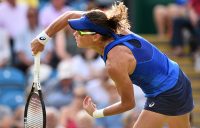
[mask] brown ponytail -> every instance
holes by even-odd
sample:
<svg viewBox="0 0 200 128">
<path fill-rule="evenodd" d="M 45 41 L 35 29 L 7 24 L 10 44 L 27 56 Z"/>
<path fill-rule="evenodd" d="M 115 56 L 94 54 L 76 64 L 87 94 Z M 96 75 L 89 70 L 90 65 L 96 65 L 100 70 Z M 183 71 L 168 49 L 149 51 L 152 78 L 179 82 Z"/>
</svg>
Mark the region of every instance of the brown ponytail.
<svg viewBox="0 0 200 128">
<path fill-rule="evenodd" d="M 105 12 L 104 12 L 100 10 L 92 10 L 87 13 L 86 14 L 87 17 L 94 23 L 101 26 L 111 30 L 117 34 L 124 30 L 129 29 L 130 29 L 130 25 L 128 19 L 128 11 L 127 13 L 128 8 L 122 3 L 124 2 L 119 2 L 118 4 L 116 3 L 108 10 Z"/>
<path fill-rule="evenodd" d="M 116 33 L 117 32 L 119 32 L 123 30 L 130 29 L 130 24 L 128 20 L 128 8 L 122 3 L 124 2 L 119 2 L 118 4 L 116 3 L 112 6 L 113 7 L 106 12 L 106 13 L 108 20 L 108 21 L 111 26 L 113 25 L 113 27 L 115 26 Z"/>
</svg>

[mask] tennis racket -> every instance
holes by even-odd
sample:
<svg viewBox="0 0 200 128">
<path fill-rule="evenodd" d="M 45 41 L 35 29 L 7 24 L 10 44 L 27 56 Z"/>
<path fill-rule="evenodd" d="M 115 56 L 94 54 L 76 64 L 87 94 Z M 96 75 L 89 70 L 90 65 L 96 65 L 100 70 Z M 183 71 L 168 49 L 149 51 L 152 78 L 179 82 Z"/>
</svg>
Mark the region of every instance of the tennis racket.
<svg viewBox="0 0 200 128">
<path fill-rule="evenodd" d="M 38 53 L 38 54 L 34 56 L 34 80 L 32 86 L 31 91 L 29 95 L 25 106 L 24 119 L 24 124 L 25 128 L 46 128 L 46 112 L 44 103 L 43 99 L 42 94 L 40 83 L 40 78 L 39 74 L 40 68 L 40 53 Z"/>
</svg>

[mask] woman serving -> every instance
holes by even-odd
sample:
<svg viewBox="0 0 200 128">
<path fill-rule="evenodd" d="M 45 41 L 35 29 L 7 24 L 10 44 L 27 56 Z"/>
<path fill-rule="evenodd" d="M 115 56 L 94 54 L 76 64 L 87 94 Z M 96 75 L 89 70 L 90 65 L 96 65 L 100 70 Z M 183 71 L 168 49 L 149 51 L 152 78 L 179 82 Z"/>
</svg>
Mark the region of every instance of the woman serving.
<svg viewBox="0 0 200 128">
<path fill-rule="evenodd" d="M 106 64 L 107 71 L 111 79 L 115 82 L 118 92 L 121 97 L 121 101 L 102 109 L 98 110 L 90 97 L 86 97 L 83 102 L 84 109 L 92 116 L 96 118 L 118 114 L 134 108 L 135 102 L 132 83 L 138 85 L 143 91 L 147 99 L 144 108 L 135 124 L 134 124 L 133 128 L 161 128 L 166 121 L 168 123 L 170 128 L 190 128 L 189 115 L 194 106 L 193 104 L 192 91 L 190 82 L 186 75 L 184 74 L 177 63 L 171 60 L 153 45 L 143 38 L 136 34 L 130 31 L 130 25 L 127 18 L 127 8 L 122 2 L 117 5 L 113 5 L 111 9 L 105 12 L 98 10 L 93 10 L 85 12 L 71 11 L 64 14 L 57 19 L 31 42 L 33 54 L 36 54 L 44 49 L 44 47 L 48 40 L 59 31 L 69 25 L 73 29 L 75 30 L 74 35 L 78 48 L 89 48 L 94 50 L 101 55 Z"/>
</svg>

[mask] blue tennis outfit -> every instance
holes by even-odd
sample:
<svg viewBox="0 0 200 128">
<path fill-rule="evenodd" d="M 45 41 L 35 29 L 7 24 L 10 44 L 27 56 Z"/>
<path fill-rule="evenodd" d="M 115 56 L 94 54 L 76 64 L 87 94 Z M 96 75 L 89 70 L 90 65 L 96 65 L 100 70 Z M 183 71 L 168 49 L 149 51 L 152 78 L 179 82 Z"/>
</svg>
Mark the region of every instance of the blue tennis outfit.
<svg viewBox="0 0 200 128">
<path fill-rule="evenodd" d="M 133 83 L 141 88 L 147 98 L 147 100 L 145 104 L 144 109 L 166 115 L 174 116 L 178 115 L 182 115 L 191 111 L 194 107 L 192 95 L 191 83 L 190 82 L 186 75 L 182 72 L 177 63 L 171 60 L 163 53 L 148 41 L 136 34 L 130 34 L 121 36 L 117 35 L 113 32 L 101 26 L 95 24 L 91 22 L 87 16 L 83 16 L 78 19 L 69 20 L 68 22 L 71 27 L 76 30 L 87 30 L 96 32 L 102 35 L 107 35 L 113 37 L 114 41 L 110 42 L 104 49 L 104 55 L 102 57 L 106 64 L 107 55 L 112 48 L 116 46 L 121 45 L 128 47 L 131 51 L 136 60 L 136 67 L 133 73 L 129 77 Z"/>
<path fill-rule="evenodd" d="M 174 87 L 178 79 L 179 69 L 179 68 L 178 64 L 171 60 L 164 54 L 157 49 L 157 48 L 141 37 L 135 34 L 128 34 L 130 35 L 123 36 L 116 40 L 110 43 L 105 47 L 104 60 L 105 61 L 106 61 L 106 57 L 108 53 L 111 49 L 117 45 L 124 45 L 128 47 L 132 52 L 136 60 L 137 64 L 134 73 L 130 75 L 130 78 L 134 84 L 138 85 L 143 91 L 144 92 L 146 97 L 154 97 L 161 93 Z M 138 45 L 138 46 L 134 45 L 134 43 Z"/>
<path fill-rule="evenodd" d="M 175 116 L 184 114 L 190 112 L 194 108 L 193 102 L 191 84 L 189 80 L 186 75 L 182 72 L 177 63 L 171 60 L 164 54 L 153 45 L 143 38 L 134 33 L 128 35 L 122 36 L 110 43 L 105 47 L 103 59 L 106 63 L 107 55 L 112 48 L 118 45 L 123 45 L 129 48 L 132 52 L 135 58 L 137 63 L 134 72 L 129 76 L 133 83 L 140 87 L 144 92 L 147 99 L 144 109 L 152 111 L 166 115 Z"/>
</svg>

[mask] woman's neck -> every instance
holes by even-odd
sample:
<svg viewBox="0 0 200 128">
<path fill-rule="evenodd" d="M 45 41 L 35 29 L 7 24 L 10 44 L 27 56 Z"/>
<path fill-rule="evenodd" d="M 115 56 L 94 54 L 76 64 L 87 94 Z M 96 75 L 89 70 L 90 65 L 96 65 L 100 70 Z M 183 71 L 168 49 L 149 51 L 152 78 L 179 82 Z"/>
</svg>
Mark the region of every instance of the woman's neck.
<svg viewBox="0 0 200 128">
<path fill-rule="evenodd" d="M 111 42 L 113 41 L 113 39 L 109 39 L 109 40 L 102 42 L 98 43 L 98 45 L 95 45 L 93 48 L 92 46 L 93 51 L 94 49 L 98 54 L 103 56 L 104 54 L 104 50 L 107 45 Z"/>
<path fill-rule="evenodd" d="M 91 48 L 96 51 L 99 55 L 103 55 L 104 53 L 104 48 L 106 47 L 102 46 L 96 46 Z"/>
</svg>

